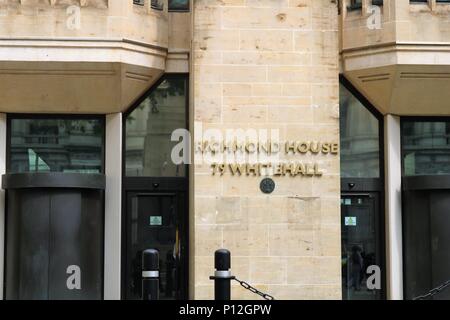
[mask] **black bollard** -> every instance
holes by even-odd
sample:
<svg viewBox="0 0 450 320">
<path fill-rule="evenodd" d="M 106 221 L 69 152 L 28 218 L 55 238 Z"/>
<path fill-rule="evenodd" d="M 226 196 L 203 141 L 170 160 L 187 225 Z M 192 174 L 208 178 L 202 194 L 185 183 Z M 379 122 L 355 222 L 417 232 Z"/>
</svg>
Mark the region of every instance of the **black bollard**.
<svg viewBox="0 0 450 320">
<path fill-rule="evenodd" d="M 227 301 L 231 300 L 231 280 L 235 279 L 231 274 L 230 268 L 231 268 L 231 252 L 225 249 L 220 249 L 215 252 L 215 268 L 216 270 L 214 276 L 210 277 L 210 279 L 215 281 L 215 300 L 222 301 Z"/>
<path fill-rule="evenodd" d="M 159 300 L 159 252 L 153 249 L 149 249 L 142 252 L 142 300 Z"/>
</svg>

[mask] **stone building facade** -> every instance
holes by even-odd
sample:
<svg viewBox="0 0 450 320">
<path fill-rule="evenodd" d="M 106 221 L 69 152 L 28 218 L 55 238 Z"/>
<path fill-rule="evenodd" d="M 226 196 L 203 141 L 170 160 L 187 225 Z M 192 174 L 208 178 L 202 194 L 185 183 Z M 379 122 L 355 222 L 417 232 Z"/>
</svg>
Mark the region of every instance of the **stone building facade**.
<svg viewBox="0 0 450 320">
<path fill-rule="evenodd" d="M 444 210 L 450 201 L 450 138 L 449 73 L 450 2 L 435 0 L 156 0 L 0 0 L 0 169 L 2 185 L 0 207 L 0 299 L 141 299 L 141 254 L 146 249 L 157 249 L 160 255 L 161 297 L 169 299 L 213 299 L 214 250 L 225 248 L 231 250 L 233 275 L 280 299 L 411 299 L 450 279 L 447 231 L 450 225 Z M 233 288 L 233 299 L 252 299 L 256 297 L 236 284 Z"/>
<path fill-rule="evenodd" d="M 194 120 L 203 123 L 203 131 L 212 128 L 222 130 L 233 129 L 276 130 L 280 141 L 316 141 L 339 142 L 338 83 L 338 23 L 335 4 L 328 1 L 197 1 L 194 7 L 193 38 L 193 52 Z M 195 243 L 195 298 L 207 298 L 213 294 L 212 283 L 203 276 L 212 265 L 214 248 L 223 247 L 230 249 L 233 254 L 233 270 L 242 277 L 280 298 L 304 299 L 325 298 L 340 299 L 340 256 L 339 157 L 334 155 L 305 155 L 302 159 L 320 164 L 324 171 L 324 176 L 311 178 L 291 177 L 275 178 L 276 190 L 272 195 L 264 195 L 259 188 L 260 177 L 211 176 L 209 166 L 194 166 Z M 236 298 L 252 298 L 251 294 L 236 287 Z M 291 160 L 300 157 L 290 154 Z"/>
</svg>

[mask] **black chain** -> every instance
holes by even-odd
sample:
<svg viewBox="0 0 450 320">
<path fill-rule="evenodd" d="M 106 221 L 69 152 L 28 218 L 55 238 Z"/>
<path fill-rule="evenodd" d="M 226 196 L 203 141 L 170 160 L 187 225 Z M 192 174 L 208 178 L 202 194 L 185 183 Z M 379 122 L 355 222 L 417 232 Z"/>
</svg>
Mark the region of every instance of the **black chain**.
<svg viewBox="0 0 450 320">
<path fill-rule="evenodd" d="M 252 286 L 246 282 L 244 281 L 242 281 L 236 278 L 233 279 L 238 282 L 242 287 L 249 291 L 262 297 L 263 299 L 268 300 L 274 300 L 276 299 L 272 296 L 268 294 L 262 292 Z"/>
<path fill-rule="evenodd" d="M 431 298 L 444 290 L 448 287 L 450 286 L 450 280 L 447 281 L 441 285 L 429 291 L 427 294 L 416 297 L 412 300 L 425 300 Z"/>
</svg>

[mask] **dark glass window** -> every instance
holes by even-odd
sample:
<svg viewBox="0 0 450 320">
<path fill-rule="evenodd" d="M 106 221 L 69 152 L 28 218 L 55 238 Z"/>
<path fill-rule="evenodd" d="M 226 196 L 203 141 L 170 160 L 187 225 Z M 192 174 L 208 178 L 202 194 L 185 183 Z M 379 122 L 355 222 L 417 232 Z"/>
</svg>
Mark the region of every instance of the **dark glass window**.
<svg viewBox="0 0 450 320">
<path fill-rule="evenodd" d="M 350 11 L 351 10 L 360 10 L 362 7 L 362 0 L 351 0 L 349 3 L 349 5 L 347 9 Z"/>
<path fill-rule="evenodd" d="M 169 11 L 188 11 L 189 9 L 189 0 L 169 0 L 168 7 L 169 5 Z"/>
<path fill-rule="evenodd" d="M 425 121 L 403 120 L 402 125 L 403 173 L 405 176 L 426 175 L 443 175 L 450 174 L 450 119 L 447 121 Z"/>
<path fill-rule="evenodd" d="M 65 119 L 47 118 L 11 118 L 10 123 L 10 143 L 9 172 L 13 173 L 32 172 L 66 172 L 89 173 L 103 173 L 104 119 L 99 118 L 87 119 L 80 119 L 70 118 Z"/>
<path fill-rule="evenodd" d="M 154 9 L 159 10 L 163 10 L 164 8 L 164 1 L 162 0 L 152 0 L 151 3 L 151 7 Z"/>
<path fill-rule="evenodd" d="M 354 10 L 358 10 L 362 9 L 362 0 L 351 0 L 347 8 L 350 11 Z M 373 5 L 379 6 L 383 6 L 383 0 L 372 0 L 371 3 Z"/>
<path fill-rule="evenodd" d="M 176 141 L 171 141 L 171 137 L 174 130 L 187 128 L 187 77 L 182 76 L 180 77 L 167 77 L 152 91 L 142 103 L 127 116 L 126 121 L 126 175 L 133 177 L 143 176 L 148 177 L 186 177 L 186 165 L 182 164 L 178 165 L 173 163 L 171 155 L 173 148 L 180 142 Z"/>
<path fill-rule="evenodd" d="M 380 134 L 379 121 L 354 95 L 341 84 L 340 87 L 340 122 L 341 144 L 341 174 L 342 178 L 380 178 Z"/>
</svg>

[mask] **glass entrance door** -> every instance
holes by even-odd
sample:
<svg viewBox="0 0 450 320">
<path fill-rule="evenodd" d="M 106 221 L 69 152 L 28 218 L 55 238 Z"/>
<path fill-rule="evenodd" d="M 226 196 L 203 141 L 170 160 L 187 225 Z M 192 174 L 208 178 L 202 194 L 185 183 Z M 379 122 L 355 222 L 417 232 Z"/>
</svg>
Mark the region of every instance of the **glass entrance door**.
<svg viewBox="0 0 450 320">
<path fill-rule="evenodd" d="M 126 227 L 127 231 L 126 270 L 126 299 L 141 299 L 142 281 L 142 269 L 141 262 L 142 252 L 147 249 L 155 249 L 159 251 L 160 257 L 160 300 L 186 299 L 186 292 L 187 240 L 186 224 L 184 222 L 186 216 L 185 212 L 184 193 L 144 193 L 128 192 L 127 197 L 127 204 Z"/>
<path fill-rule="evenodd" d="M 381 298 L 381 290 L 372 290 L 367 287 L 367 280 L 374 272 L 367 274 L 370 266 L 377 266 L 381 268 L 381 260 L 379 224 L 378 217 L 379 204 L 377 193 L 371 193 L 369 194 L 344 194 L 341 198 L 341 206 L 342 272 L 342 277 L 343 299 L 348 300 L 373 300 Z"/>
</svg>

